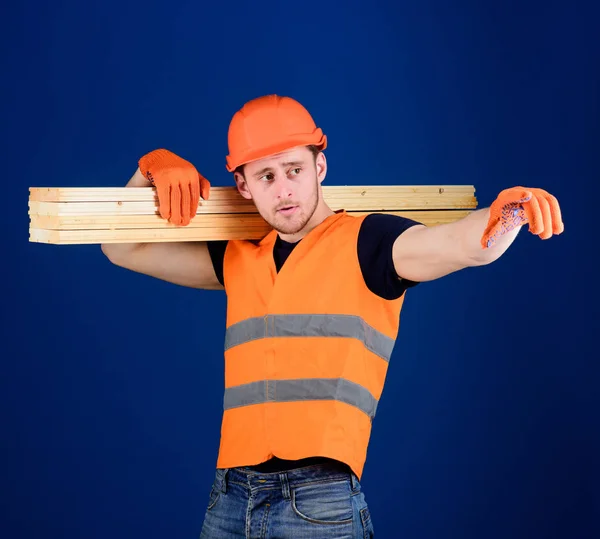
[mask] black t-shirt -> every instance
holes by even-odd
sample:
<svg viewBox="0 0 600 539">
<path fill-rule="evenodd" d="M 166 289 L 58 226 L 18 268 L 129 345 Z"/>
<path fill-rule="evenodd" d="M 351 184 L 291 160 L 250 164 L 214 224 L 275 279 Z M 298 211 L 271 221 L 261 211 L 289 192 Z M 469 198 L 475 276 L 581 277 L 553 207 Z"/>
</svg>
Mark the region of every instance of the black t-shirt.
<svg viewBox="0 0 600 539">
<path fill-rule="evenodd" d="M 397 277 L 392 256 L 392 250 L 395 239 L 407 229 L 421 223 L 404 217 L 386 214 L 372 213 L 365 217 L 359 232 L 357 244 L 357 251 L 361 270 L 367 286 L 371 291 L 385 299 L 397 299 L 404 293 L 406 289 L 418 283 Z M 218 280 L 223 286 L 223 262 L 227 241 L 214 241 L 207 244 Z M 273 255 L 278 272 L 294 248 L 299 242 L 294 243 L 286 242 L 278 236 L 274 248 Z"/>
</svg>

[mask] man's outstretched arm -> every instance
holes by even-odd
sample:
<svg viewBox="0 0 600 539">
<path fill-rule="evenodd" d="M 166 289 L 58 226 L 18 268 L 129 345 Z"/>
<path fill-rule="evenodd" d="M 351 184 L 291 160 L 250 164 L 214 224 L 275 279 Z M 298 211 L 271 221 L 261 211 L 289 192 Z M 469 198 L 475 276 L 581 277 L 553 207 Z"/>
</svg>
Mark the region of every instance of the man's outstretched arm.
<svg viewBox="0 0 600 539">
<path fill-rule="evenodd" d="M 523 225 L 528 224 L 530 231 L 543 239 L 562 233 L 564 229 L 559 205 L 555 197 L 540 189 L 516 187 L 502 191 L 490 207 L 475 211 L 464 218 L 452 223 L 429 227 L 421 225 L 414 226 L 407 230 L 396 239 L 393 249 L 393 258 L 396 271 L 400 277 L 413 281 L 421 282 L 433 280 L 464 268 L 485 265 L 494 261 L 504 254 L 515 239 Z"/>
<path fill-rule="evenodd" d="M 147 243 L 109 243 L 101 245 L 102 251 L 113 264 L 140 273 L 182 286 L 215 290 L 223 289 L 215 273 L 207 242 L 149 242 Z M 148 187 L 154 185 L 157 190 L 160 214 L 165 219 L 178 226 L 186 226 L 196 212 L 200 198 L 207 199 L 209 195 L 210 183 L 201 176 L 192 164 L 163 149 L 147 153 L 139 162 L 139 167 L 126 185 L 128 187 Z"/>
</svg>

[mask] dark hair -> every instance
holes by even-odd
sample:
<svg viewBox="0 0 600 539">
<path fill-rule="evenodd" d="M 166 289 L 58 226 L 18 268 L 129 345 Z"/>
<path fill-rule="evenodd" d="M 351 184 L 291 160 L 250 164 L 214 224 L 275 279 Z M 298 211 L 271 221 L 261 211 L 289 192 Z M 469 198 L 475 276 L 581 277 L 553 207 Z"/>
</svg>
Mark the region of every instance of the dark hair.
<svg viewBox="0 0 600 539">
<path fill-rule="evenodd" d="M 308 145 L 307 149 L 312 153 L 315 163 L 318 155 L 321 151 L 317 146 L 313 145 Z M 233 173 L 238 173 L 245 177 L 244 174 L 245 165 L 240 165 L 235 169 Z"/>
</svg>

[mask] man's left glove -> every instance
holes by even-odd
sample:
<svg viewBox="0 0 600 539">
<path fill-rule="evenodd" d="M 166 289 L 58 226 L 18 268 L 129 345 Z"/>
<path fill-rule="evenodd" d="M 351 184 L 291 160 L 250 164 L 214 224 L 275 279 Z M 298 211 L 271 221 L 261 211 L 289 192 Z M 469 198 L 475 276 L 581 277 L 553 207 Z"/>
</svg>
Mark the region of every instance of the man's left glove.
<svg viewBox="0 0 600 539">
<path fill-rule="evenodd" d="M 502 191 L 490 207 L 490 217 L 485 231 L 481 239 L 481 244 L 484 249 L 492 246 L 499 237 L 518 226 L 529 224 L 529 231 L 543 239 L 548 239 L 554 234 L 558 235 L 564 231 L 560 207 L 556 198 L 544 190 L 537 188 L 514 187 Z"/>
<path fill-rule="evenodd" d="M 138 163 L 141 173 L 156 187 L 159 201 L 159 210 L 161 217 L 168 220 L 177 225 L 187 225 L 195 215 L 198 207 L 200 197 L 205 200 L 209 199 L 210 184 L 208 180 L 202 176 L 190 162 L 165 149 L 157 149 L 143 156 Z"/>
</svg>

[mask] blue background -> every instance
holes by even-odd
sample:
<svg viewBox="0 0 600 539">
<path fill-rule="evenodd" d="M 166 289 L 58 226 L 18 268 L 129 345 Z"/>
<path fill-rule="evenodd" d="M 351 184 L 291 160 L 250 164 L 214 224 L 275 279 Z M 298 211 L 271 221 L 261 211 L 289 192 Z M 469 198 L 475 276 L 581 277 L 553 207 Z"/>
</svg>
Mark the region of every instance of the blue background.
<svg viewBox="0 0 600 539">
<path fill-rule="evenodd" d="M 212 481 L 221 419 L 225 298 L 222 292 L 185 289 L 113 266 L 95 245 L 59 246 L 28 243 L 28 187 L 123 186 L 134 172 L 138 157 L 156 147 L 166 147 L 193 161 L 215 186 L 232 184 L 225 166 L 227 126 L 232 115 L 246 100 L 268 93 L 291 95 L 305 104 L 328 136 L 329 184 L 474 184 L 482 208 L 507 186 L 542 186 L 559 197 L 566 229 L 563 235 L 544 242 L 524 230 L 505 256 L 490 266 L 466 270 L 420 286 L 407 295 L 398 342 L 376 420 L 363 483 L 379 538 L 423 539 L 600 538 L 600 378 L 597 347 L 599 290 L 596 271 L 592 271 L 597 213 L 600 67 L 597 8 L 590 3 L 437 1 L 403 2 L 143 2 L 127 0 L 92 3 L 60 1 L 11 3 L 2 16 L 2 67 L 3 265 L 2 321 L 0 537 L 6 538 L 197 538 Z"/>
</svg>

